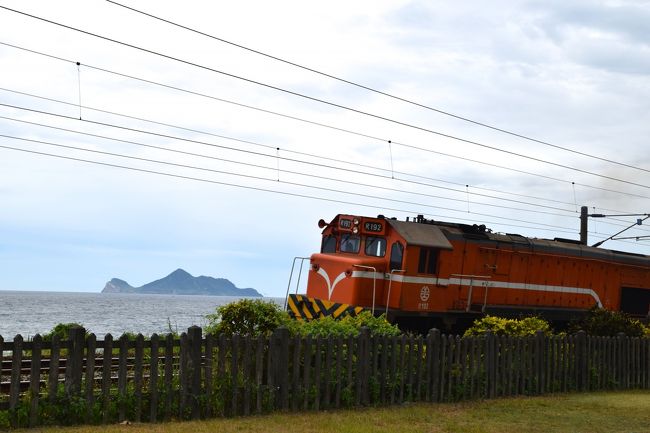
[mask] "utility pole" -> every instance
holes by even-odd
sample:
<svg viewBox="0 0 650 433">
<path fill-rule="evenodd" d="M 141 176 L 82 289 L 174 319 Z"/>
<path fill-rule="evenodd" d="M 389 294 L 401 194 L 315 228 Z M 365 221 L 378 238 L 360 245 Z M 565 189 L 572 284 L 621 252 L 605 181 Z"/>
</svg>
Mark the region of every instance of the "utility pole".
<svg viewBox="0 0 650 433">
<path fill-rule="evenodd" d="M 580 223 L 580 240 L 581 244 L 586 245 L 588 244 L 588 206 L 581 206 Z"/>
<path fill-rule="evenodd" d="M 650 218 L 650 214 L 621 214 L 617 215 L 593 214 L 588 214 L 588 206 L 582 206 L 580 216 L 580 243 L 584 245 L 588 244 L 588 217 L 598 218 L 615 217 L 639 216 L 643 216 L 646 218 L 638 218 L 636 222 L 613 235 L 591 246 L 596 247 L 601 245 L 605 242 L 612 239 L 616 240 L 619 239 L 634 239 L 638 240 L 643 238 L 647 238 L 649 236 L 641 236 L 626 238 L 617 238 L 617 236 L 633 227 L 642 225 L 643 222 Z"/>
</svg>

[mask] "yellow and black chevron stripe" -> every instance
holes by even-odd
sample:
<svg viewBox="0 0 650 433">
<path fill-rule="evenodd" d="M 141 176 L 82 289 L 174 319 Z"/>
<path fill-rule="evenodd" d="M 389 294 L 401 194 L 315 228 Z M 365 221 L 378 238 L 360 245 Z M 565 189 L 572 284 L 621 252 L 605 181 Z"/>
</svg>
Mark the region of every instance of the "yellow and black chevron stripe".
<svg viewBox="0 0 650 433">
<path fill-rule="evenodd" d="M 354 317 L 363 311 L 364 307 L 357 307 L 347 304 L 337 303 L 309 297 L 304 295 L 290 294 L 288 300 L 287 308 L 290 315 L 295 319 L 308 321 L 317 318 L 331 316 L 336 319 L 348 316 Z"/>
</svg>

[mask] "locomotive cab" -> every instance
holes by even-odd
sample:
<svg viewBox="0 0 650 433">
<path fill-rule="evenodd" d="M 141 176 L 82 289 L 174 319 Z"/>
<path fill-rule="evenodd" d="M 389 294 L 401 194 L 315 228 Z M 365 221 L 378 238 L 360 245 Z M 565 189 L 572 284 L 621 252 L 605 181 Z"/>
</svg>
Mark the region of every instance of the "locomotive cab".
<svg viewBox="0 0 650 433">
<path fill-rule="evenodd" d="M 452 250 L 452 246 L 438 226 L 387 219 L 380 215 L 376 218 L 361 217 L 349 215 L 338 215 L 329 223 L 320 220 L 319 225 L 322 230 L 321 252 L 311 255 L 307 291 L 307 297 L 339 305 L 352 305 L 370 310 L 375 314 L 386 313 L 390 316 L 392 311 L 420 313 L 442 308 L 445 301 L 444 296 L 433 297 L 441 269 L 440 260 L 443 253 Z"/>
<path fill-rule="evenodd" d="M 388 241 L 386 221 L 381 218 L 366 218 L 347 215 L 339 215 L 329 224 L 321 220 L 318 225 L 323 229 L 322 236 L 321 252 L 311 255 L 307 291 L 307 296 L 336 303 L 349 304 L 373 309 L 385 304 L 385 276 L 388 266 L 386 258 Z"/>
</svg>

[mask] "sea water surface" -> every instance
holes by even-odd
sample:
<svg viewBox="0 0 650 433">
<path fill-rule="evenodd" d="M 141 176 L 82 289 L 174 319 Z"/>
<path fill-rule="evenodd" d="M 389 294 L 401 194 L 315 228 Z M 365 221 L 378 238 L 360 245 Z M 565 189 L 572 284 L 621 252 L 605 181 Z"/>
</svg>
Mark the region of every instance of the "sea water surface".
<svg viewBox="0 0 650 433">
<path fill-rule="evenodd" d="M 205 326 L 207 322 L 206 315 L 214 312 L 217 306 L 226 304 L 240 299 L 236 297 L 175 295 L 106 294 L 98 293 L 12 291 L 0 291 L 0 335 L 6 340 L 12 339 L 16 334 L 20 334 L 25 338 L 30 338 L 37 334 L 49 332 L 56 324 L 73 322 L 81 324 L 100 338 L 109 333 L 118 338 L 124 332 L 141 333 L 148 336 L 153 333 L 166 334 L 170 330 L 182 332 L 192 325 Z M 285 299 L 277 298 L 262 298 L 265 300 L 283 305 Z"/>
</svg>

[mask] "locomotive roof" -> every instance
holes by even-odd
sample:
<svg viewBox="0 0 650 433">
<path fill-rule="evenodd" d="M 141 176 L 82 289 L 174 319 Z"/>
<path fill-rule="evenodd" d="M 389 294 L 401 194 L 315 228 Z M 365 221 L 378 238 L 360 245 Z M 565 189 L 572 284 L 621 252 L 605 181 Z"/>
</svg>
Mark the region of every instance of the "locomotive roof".
<svg viewBox="0 0 650 433">
<path fill-rule="evenodd" d="M 409 245 L 446 249 L 451 250 L 453 247 L 439 226 L 428 224 L 423 224 L 393 220 L 388 220 L 389 224 L 404 238 Z"/>
<path fill-rule="evenodd" d="M 443 222 L 423 219 L 419 221 L 400 221 L 389 218 L 388 222 L 410 245 L 446 249 L 454 249 L 448 239 L 462 238 L 477 241 L 485 241 L 519 245 L 524 248 L 528 248 L 540 252 L 567 254 L 586 258 L 629 263 L 644 267 L 650 266 L 650 256 L 646 255 L 600 248 L 581 244 L 577 241 L 566 239 L 549 239 L 531 238 L 516 234 L 493 233 L 482 226 Z"/>
</svg>

